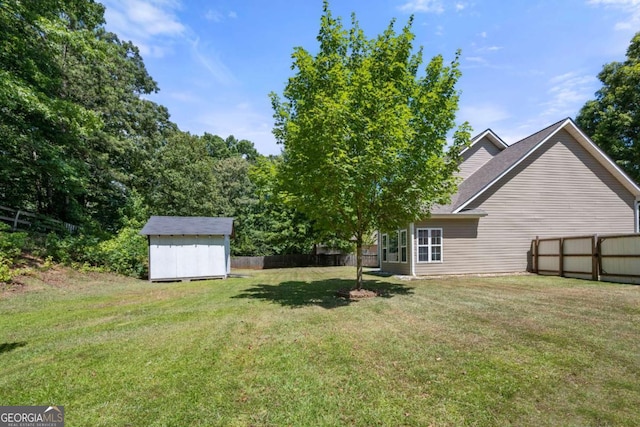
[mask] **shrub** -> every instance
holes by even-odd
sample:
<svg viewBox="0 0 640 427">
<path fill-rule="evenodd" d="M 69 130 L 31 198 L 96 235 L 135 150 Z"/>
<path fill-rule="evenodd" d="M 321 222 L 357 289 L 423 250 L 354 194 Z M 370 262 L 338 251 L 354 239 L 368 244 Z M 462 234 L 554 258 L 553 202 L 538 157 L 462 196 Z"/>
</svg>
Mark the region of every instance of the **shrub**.
<svg viewBox="0 0 640 427">
<path fill-rule="evenodd" d="M 145 277 L 148 272 L 148 247 L 146 237 L 139 235 L 140 228 L 131 226 L 125 226 L 111 239 L 100 243 L 99 250 L 103 263 L 109 270 L 117 273 L 140 278 Z"/>
<path fill-rule="evenodd" d="M 3 223 L 0 223 L 0 282 L 8 283 L 18 274 L 19 270 L 14 267 L 14 265 L 24 249 L 27 239 L 27 233 L 21 232 L 11 232 L 11 228 L 7 225 Z"/>
<path fill-rule="evenodd" d="M 46 247 L 46 256 L 50 257 L 57 262 L 67 265 L 74 263 L 87 264 L 96 266 L 101 264 L 101 258 L 98 249 L 99 239 L 96 237 L 82 234 L 78 235 L 65 235 L 61 236 L 51 232 L 47 237 L 45 245 Z"/>
<path fill-rule="evenodd" d="M 0 256 L 12 262 L 18 257 L 19 257 L 26 243 L 27 237 L 27 233 L 23 232 L 10 232 L 11 228 L 7 225 L 3 223 L 0 223 Z"/>
</svg>

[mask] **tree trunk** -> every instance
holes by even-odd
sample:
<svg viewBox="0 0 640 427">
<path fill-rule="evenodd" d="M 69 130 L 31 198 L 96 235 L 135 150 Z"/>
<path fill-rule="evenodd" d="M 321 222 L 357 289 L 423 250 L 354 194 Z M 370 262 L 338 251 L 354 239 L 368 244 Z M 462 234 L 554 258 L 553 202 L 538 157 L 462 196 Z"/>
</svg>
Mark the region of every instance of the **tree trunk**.
<svg viewBox="0 0 640 427">
<path fill-rule="evenodd" d="M 362 276 L 363 272 L 362 259 L 362 238 L 358 237 L 356 244 L 356 264 L 357 270 L 356 289 L 361 291 L 362 285 Z"/>
</svg>

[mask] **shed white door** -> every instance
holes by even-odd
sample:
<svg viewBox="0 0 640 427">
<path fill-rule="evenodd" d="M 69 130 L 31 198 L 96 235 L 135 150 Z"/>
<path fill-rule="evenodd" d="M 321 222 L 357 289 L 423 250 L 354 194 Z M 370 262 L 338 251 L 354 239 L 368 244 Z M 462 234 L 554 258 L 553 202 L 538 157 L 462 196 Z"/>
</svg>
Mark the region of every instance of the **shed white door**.
<svg viewBox="0 0 640 427">
<path fill-rule="evenodd" d="M 226 260 L 224 236 L 150 236 L 150 280 L 182 278 L 226 276 Z"/>
</svg>

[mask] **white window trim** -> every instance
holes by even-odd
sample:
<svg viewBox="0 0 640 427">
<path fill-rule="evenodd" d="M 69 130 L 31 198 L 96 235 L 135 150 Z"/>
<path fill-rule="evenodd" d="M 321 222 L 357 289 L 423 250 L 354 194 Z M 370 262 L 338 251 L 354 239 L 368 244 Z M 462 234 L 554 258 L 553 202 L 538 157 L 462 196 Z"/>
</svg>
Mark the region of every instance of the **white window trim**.
<svg viewBox="0 0 640 427">
<path fill-rule="evenodd" d="M 444 263 L 444 234 L 442 228 L 433 227 L 429 228 L 424 227 L 416 229 L 416 262 L 420 264 L 435 263 Z M 440 238 L 441 242 L 439 246 L 441 250 L 440 253 L 440 260 L 435 261 L 431 260 L 432 253 L 431 250 L 432 246 L 431 239 L 431 230 L 436 230 L 440 231 Z M 427 245 L 419 245 L 419 237 L 420 231 L 424 231 L 422 230 L 426 230 L 428 234 L 428 241 Z M 420 247 L 428 247 L 428 261 L 420 261 L 419 255 L 420 251 Z"/>
<path fill-rule="evenodd" d="M 635 208 L 634 212 L 635 216 L 635 231 L 636 233 L 640 233 L 640 201 L 636 201 L 635 204 Z"/>
<path fill-rule="evenodd" d="M 410 266 L 411 274 L 412 276 L 416 276 L 416 258 L 413 243 L 415 240 L 415 224 L 411 222 L 410 227 L 410 238 L 409 242 L 411 242 L 410 249 L 410 253 L 409 257 L 411 261 Z"/>
<path fill-rule="evenodd" d="M 395 231 L 396 237 L 396 260 L 390 260 L 388 256 L 392 253 L 388 249 L 390 245 L 390 235 L 393 233 L 388 233 L 387 242 L 387 263 L 392 263 L 396 264 L 400 262 L 399 239 L 399 235 L 398 231 Z"/>
<path fill-rule="evenodd" d="M 408 245 L 407 230 L 405 229 L 401 229 L 403 230 L 398 230 L 398 256 L 399 262 L 405 264 L 407 263 L 409 258 Z M 406 259 L 402 260 L 402 251 L 403 247 L 405 250 L 405 258 Z M 402 236 L 404 233 L 404 245 L 402 245 Z"/>
<path fill-rule="evenodd" d="M 381 258 L 382 262 L 388 262 L 388 245 L 389 241 L 388 234 L 384 232 L 381 236 Z"/>
</svg>

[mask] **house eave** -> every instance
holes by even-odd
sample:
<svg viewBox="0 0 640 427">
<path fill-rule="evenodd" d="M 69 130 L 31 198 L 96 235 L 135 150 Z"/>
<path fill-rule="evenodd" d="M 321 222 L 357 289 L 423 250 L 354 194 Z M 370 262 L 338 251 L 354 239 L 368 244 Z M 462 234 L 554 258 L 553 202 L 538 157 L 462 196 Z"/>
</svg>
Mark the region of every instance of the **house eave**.
<svg viewBox="0 0 640 427">
<path fill-rule="evenodd" d="M 435 213 L 430 215 L 430 219 L 463 219 L 480 218 L 488 216 L 487 212 L 476 210 L 473 212 L 464 212 L 456 213 Z"/>
</svg>

